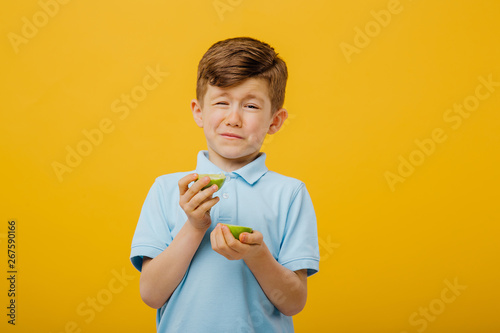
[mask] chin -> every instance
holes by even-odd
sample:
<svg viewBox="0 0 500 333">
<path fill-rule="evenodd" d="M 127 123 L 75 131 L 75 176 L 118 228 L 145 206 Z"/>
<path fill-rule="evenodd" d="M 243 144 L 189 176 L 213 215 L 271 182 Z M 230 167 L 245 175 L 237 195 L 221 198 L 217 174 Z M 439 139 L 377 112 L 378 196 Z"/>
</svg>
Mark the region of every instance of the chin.
<svg viewBox="0 0 500 333">
<path fill-rule="evenodd" d="M 240 152 L 237 152 L 233 153 L 226 153 L 218 154 L 222 157 L 229 160 L 237 160 L 245 157 L 247 155 L 245 154 Z"/>
<path fill-rule="evenodd" d="M 242 150 L 235 147 L 233 148 L 213 149 L 212 150 L 220 156 L 226 159 L 231 160 L 238 160 L 259 152 L 260 151 L 254 152 L 256 151 L 242 151 Z"/>
</svg>

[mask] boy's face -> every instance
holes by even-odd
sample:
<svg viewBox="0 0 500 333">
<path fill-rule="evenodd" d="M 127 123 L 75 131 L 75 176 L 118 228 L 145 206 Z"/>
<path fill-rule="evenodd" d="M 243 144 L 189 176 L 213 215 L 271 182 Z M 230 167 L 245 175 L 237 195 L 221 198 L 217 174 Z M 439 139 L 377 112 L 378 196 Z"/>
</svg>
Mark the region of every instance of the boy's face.
<svg viewBox="0 0 500 333">
<path fill-rule="evenodd" d="M 225 171 L 233 171 L 247 164 L 257 157 L 266 135 L 276 133 L 287 118 L 287 111 L 283 108 L 272 114 L 271 103 L 268 92 L 268 83 L 263 79 L 250 78 L 235 86 L 224 88 L 208 85 L 203 101 L 203 110 L 197 99 L 190 102 L 195 121 L 199 127 L 203 128 L 207 142 L 210 160 Z"/>
</svg>

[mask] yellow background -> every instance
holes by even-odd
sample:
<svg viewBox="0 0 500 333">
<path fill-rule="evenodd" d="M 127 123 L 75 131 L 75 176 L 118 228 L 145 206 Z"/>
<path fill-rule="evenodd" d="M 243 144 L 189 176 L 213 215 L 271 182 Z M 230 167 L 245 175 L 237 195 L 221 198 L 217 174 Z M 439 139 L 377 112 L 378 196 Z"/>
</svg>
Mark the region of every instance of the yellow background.
<svg viewBox="0 0 500 333">
<path fill-rule="evenodd" d="M 193 122 L 188 103 L 195 95 L 196 65 L 206 49 L 216 41 L 234 36 L 251 36 L 271 43 L 287 62 L 290 74 L 285 105 L 291 115 L 282 131 L 267 139 L 264 148 L 270 169 L 305 181 L 317 211 L 321 253 L 320 272 L 308 280 L 309 292 L 307 306 L 294 320 L 297 332 L 440 332 L 500 332 L 499 284 L 500 87 L 481 87 L 480 77 L 500 83 L 499 1 L 486 1 L 322 1 L 213 0 L 171 1 L 71 1 L 56 8 L 51 0 L 5 3 L 1 12 L 1 100 L 0 137 L 1 153 L 0 268 L 1 332 L 154 332 L 156 312 L 142 303 L 138 292 L 139 274 L 129 262 L 130 245 L 142 203 L 156 176 L 195 168 L 197 150 L 206 148 L 203 133 Z M 7 325 L 7 220 L 16 219 L 18 225 L 17 326 Z M 66 164 L 67 147 L 84 149 L 84 130 L 91 131 L 108 119 L 113 127 L 73 169 L 58 178 L 52 163 Z M 149 68 L 167 72 L 128 115 L 113 112 L 112 104 L 124 94 L 139 93 Z M 455 129 L 445 117 L 454 104 L 473 103 L 477 87 L 483 98 Z M 397 176 L 401 158 L 411 158 L 421 164 L 391 186 L 386 177 L 388 171 Z M 444 132 L 446 141 L 428 146 L 429 155 L 421 154 L 415 140 L 428 141 L 436 127 Z M 445 282 L 466 287 L 453 294 Z M 431 320 L 417 313 L 430 307 Z M 40 25 L 30 31 L 26 22 Z M 347 43 L 353 53 L 342 52 Z M 116 274 L 125 274 L 125 280 L 116 279 Z"/>
</svg>

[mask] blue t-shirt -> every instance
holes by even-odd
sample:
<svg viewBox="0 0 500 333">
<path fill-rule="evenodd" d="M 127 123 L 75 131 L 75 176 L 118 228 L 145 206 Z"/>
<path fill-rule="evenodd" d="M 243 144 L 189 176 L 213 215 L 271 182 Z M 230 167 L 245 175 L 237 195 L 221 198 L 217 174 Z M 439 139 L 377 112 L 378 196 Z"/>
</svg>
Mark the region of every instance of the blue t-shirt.
<svg viewBox="0 0 500 333">
<path fill-rule="evenodd" d="M 215 195 L 222 199 L 210 210 L 212 224 L 207 231 L 182 280 L 166 303 L 157 312 L 157 332 L 193 333 L 206 332 L 227 333 L 248 332 L 294 332 L 292 317 L 283 315 L 268 299 L 250 270 L 243 260 L 229 260 L 211 249 L 210 234 L 218 222 L 252 227 L 262 233 L 266 244 L 275 259 L 283 266 L 293 271 L 307 269 L 308 277 L 319 270 L 319 252 L 315 212 L 304 183 L 268 170 L 265 164 L 266 155 L 262 153 L 256 160 L 233 172 L 224 172 L 227 181 Z M 188 219 L 179 204 L 178 180 L 191 172 L 181 172 L 158 177 L 146 197 L 132 242 L 131 259 L 134 266 L 141 271 L 143 256 L 153 258 L 165 250 Z M 207 151 L 199 151 L 196 173 L 219 173 L 223 171 L 209 161 Z"/>
</svg>

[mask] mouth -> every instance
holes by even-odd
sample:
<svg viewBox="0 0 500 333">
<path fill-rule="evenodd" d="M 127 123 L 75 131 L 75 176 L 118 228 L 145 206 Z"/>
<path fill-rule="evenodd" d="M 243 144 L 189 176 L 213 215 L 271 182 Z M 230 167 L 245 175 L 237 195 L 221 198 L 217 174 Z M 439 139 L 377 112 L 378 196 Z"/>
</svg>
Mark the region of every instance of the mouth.
<svg viewBox="0 0 500 333">
<path fill-rule="evenodd" d="M 237 135 L 233 133 L 221 133 L 220 135 L 225 138 L 230 139 L 242 139 L 242 137 Z"/>
</svg>

